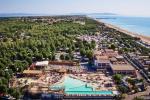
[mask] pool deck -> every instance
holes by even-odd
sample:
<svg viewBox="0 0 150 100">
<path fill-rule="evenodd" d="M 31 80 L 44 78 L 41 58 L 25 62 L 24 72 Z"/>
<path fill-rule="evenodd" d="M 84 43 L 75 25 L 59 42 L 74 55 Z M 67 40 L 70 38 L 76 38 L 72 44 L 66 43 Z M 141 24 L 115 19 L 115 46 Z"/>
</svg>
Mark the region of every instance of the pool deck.
<svg viewBox="0 0 150 100">
<path fill-rule="evenodd" d="M 109 95 L 114 96 L 112 95 L 116 95 L 119 93 L 113 91 L 117 91 L 115 90 L 117 89 L 113 90 L 106 87 L 102 87 L 97 89 L 96 86 L 97 88 L 98 84 L 87 81 L 89 80 L 84 79 L 81 77 L 76 76 L 72 74 L 64 74 L 64 75 L 61 80 L 51 86 L 54 86 L 54 88 L 56 87 L 56 89 L 64 89 L 64 94 L 68 96 L 73 96 L 74 94 L 74 96 L 78 95 L 83 96 L 88 96 L 86 95 L 91 96 L 89 95 L 95 96 L 99 96 L 103 95 L 101 96 L 107 95 L 105 96 Z M 72 90 L 68 88 L 68 90 L 65 89 L 65 85 L 64 84 L 65 80 L 68 76 L 69 77 L 73 79 L 73 80 L 77 80 L 82 82 L 85 84 L 83 85 L 88 85 L 90 89 L 91 87 L 92 91 L 90 90 L 91 91 L 87 90 L 86 92 L 86 90 L 82 91 L 83 87 L 81 90 L 79 89 L 81 86 L 77 86 L 78 88 L 75 88 L 75 91 L 74 89 Z M 58 85 L 59 88 L 57 88 Z M 97 74 L 92 74 L 95 75 Z M 77 83 L 79 82 L 74 82 Z M 85 73 L 84 75 L 86 75 Z"/>
</svg>

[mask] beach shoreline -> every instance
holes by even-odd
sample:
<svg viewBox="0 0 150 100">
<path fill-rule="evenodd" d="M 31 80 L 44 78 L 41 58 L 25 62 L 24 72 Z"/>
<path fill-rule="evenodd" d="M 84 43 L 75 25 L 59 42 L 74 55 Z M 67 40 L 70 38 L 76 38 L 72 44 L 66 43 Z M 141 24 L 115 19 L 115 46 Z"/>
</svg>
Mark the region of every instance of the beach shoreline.
<svg viewBox="0 0 150 100">
<path fill-rule="evenodd" d="M 95 19 L 96 21 L 102 23 L 106 26 L 110 28 L 112 28 L 116 30 L 124 33 L 133 37 L 135 37 L 140 38 L 142 42 L 147 44 L 150 45 L 150 36 L 147 36 L 141 35 L 135 32 L 131 32 L 118 26 L 107 23 L 100 20 Z"/>
</svg>

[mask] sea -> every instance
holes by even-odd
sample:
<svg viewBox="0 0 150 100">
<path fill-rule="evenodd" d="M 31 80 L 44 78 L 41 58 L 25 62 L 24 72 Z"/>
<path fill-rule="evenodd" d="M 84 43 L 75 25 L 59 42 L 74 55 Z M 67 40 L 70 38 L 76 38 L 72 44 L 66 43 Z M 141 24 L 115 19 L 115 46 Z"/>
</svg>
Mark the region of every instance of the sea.
<svg viewBox="0 0 150 100">
<path fill-rule="evenodd" d="M 86 16 L 91 17 L 93 18 L 101 21 L 106 23 L 114 25 L 129 31 L 132 32 L 142 35 L 147 36 L 149 37 L 150 35 L 150 17 L 138 17 L 124 16 L 112 14 L 105 14 L 107 15 L 103 14 L 105 15 L 101 14 L 91 14 L 93 15 L 88 15 Z"/>
</svg>

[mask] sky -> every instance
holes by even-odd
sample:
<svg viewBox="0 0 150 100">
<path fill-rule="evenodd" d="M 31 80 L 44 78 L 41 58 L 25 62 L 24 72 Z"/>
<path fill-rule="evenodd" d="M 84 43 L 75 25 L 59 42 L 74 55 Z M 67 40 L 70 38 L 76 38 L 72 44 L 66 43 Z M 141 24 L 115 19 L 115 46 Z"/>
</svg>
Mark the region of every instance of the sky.
<svg viewBox="0 0 150 100">
<path fill-rule="evenodd" d="M 139 16 L 150 16 L 150 0 L 0 0 L 0 13 L 22 13 L 41 14 L 62 14 L 79 13 L 113 13 L 122 15 Z"/>
</svg>

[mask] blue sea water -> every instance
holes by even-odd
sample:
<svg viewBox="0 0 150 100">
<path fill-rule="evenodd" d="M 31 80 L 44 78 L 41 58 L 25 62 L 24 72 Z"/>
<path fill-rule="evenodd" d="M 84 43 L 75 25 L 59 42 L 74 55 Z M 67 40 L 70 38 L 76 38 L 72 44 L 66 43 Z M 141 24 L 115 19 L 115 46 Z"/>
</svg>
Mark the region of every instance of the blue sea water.
<svg viewBox="0 0 150 100">
<path fill-rule="evenodd" d="M 127 16 L 111 15 L 89 15 L 89 17 L 96 18 L 102 21 L 110 24 L 115 25 L 121 28 L 128 30 L 128 31 L 137 33 L 141 35 L 148 36 L 150 36 L 150 17 L 131 17 Z"/>
</svg>

